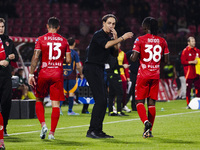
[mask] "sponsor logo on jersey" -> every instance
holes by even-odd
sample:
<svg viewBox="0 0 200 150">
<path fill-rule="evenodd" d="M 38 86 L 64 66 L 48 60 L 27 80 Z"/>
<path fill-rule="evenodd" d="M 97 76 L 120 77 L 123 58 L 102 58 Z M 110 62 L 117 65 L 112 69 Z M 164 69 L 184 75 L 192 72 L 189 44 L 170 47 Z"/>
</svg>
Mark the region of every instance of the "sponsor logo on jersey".
<svg viewBox="0 0 200 150">
<path fill-rule="evenodd" d="M 140 66 L 144 69 L 147 67 L 145 66 L 147 65 L 143 64 Z"/>
</svg>

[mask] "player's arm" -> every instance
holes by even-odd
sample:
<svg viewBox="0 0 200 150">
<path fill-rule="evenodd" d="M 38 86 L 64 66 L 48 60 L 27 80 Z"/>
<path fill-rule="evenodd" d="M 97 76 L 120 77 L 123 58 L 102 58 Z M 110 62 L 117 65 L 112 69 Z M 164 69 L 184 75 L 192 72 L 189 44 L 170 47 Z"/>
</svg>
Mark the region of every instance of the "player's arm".
<svg viewBox="0 0 200 150">
<path fill-rule="evenodd" d="M 135 51 L 134 50 L 130 57 L 130 60 L 134 62 L 137 60 L 138 60 L 139 56 L 139 53 Z"/>
<path fill-rule="evenodd" d="M 83 68 L 80 62 L 77 62 L 76 65 L 76 67 L 80 75 L 81 79 L 81 81 L 84 77 L 83 73 L 82 72 L 82 68 Z"/>
<path fill-rule="evenodd" d="M 169 63 L 169 54 L 165 54 L 164 57 L 164 63 L 167 64 Z"/>
<path fill-rule="evenodd" d="M 66 60 L 65 60 L 67 64 L 71 64 L 72 60 L 71 56 L 71 52 L 66 52 Z"/>
<path fill-rule="evenodd" d="M 34 87 L 36 84 L 34 77 L 34 72 L 40 59 L 41 51 L 42 50 L 37 50 L 39 49 L 35 50 L 34 49 L 34 53 L 32 57 L 30 70 L 28 83 L 30 83 L 28 84 Z"/>
</svg>

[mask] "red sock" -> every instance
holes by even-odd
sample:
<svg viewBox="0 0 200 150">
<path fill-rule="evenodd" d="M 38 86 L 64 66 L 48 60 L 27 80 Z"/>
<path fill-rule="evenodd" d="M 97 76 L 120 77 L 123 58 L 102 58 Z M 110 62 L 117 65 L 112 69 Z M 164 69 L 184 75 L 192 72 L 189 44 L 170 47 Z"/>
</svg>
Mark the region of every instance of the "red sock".
<svg viewBox="0 0 200 150">
<path fill-rule="evenodd" d="M 143 103 L 139 103 L 136 105 L 138 114 L 140 118 L 143 123 L 147 120 L 148 120 L 145 107 Z"/>
<path fill-rule="evenodd" d="M 3 118 L 1 112 L 0 113 L 0 140 L 4 139 L 4 138 L 3 134 L 4 130 Z"/>
<path fill-rule="evenodd" d="M 190 101 L 189 97 L 186 96 L 186 102 L 188 106 L 190 102 Z"/>
<path fill-rule="evenodd" d="M 36 112 L 37 117 L 41 124 L 42 126 L 45 122 L 45 119 L 44 114 L 45 110 L 44 109 L 43 102 L 36 102 L 35 106 Z"/>
<path fill-rule="evenodd" d="M 148 119 L 152 125 L 151 131 L 152 130 L 155 118 L 156 112 L 155 106 L 148 106 Z"/>
<path fill-rule="evenodd" d="M 54 132 L 55 132 L 56 127 L 60 116 L 60 108 L 58 107 L 54 107 L 52 108 L 51 121 L 51 130 L 49 131 Z"/>
</svg>

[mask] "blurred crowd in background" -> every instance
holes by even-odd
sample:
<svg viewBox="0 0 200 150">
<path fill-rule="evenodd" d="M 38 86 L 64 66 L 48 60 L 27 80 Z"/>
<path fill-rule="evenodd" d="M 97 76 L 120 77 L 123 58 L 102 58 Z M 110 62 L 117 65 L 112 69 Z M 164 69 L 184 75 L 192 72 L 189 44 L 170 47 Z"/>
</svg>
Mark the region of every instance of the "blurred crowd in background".
<svg viewBox="0 0 200 150">
<path fill-rule="evenodd" d="M 59 18 L 61 22 L 61 28 L 59 32 L 62 35 L 67 38 L 70 36 L 75 37 L 78 41 L 77 46 L 80 50 L 80 58 L 84 63 L 85 55 L 85 50 L 89 43 L 94 32 L 102 27 L 101 20 L 102 16 L 108 13 L 116 14 L 118 21 L 116 28 L 119 36 L 128 31 L 132 31 L 135 35 L 133 39 L 122 42 L 121 49 L 125 52 L 132 49 L 133 43 L 136 37 L 143 34 L 141 27 L 142 20 L 147 16 L 152 16 L 159 20 L 159 34 L 167 40 L 171 56 L 171 61 L 174 62 L 178 54 L 186 45 L 186 39 L 190 36 L 195 36 L 198 48 L 200 44 L 200 23 L 198 10 L 200 3 L 196 0 L 191 1 L 187 0 L 177 1 L 179 0 L 156 0 L 152 2 L 151 0 L 94 0 L 45 0 L 41 1 L 37 0 L 0 0 L 0 15 L 6 17 L 7 25 L 7 33 L 11 36 L 37 37 L 46 33 L 46 27 L 45 27 L 47 20 L 50 16 L 55 16 Z M 21 51 L 24 62 L 30 62 L 31 57 L 33 52 L 34 44 L 28 44 L 31 46 L 25 46 Z"/>
</svg>

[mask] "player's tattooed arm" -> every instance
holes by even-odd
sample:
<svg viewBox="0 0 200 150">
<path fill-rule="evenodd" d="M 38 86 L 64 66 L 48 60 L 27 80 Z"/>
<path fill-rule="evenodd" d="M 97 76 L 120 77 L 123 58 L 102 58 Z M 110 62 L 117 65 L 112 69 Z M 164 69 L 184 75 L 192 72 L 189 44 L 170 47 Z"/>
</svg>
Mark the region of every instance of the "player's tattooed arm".
<svg viewBox="0 0 200 150">
<path fill-rule="evenodd" d="M 33 74 L 36 68 L 40 58 L 41 52 L 41 50 L 34 50 L 34 52 L 31 62 L 30 74 Z"/>
</svg>

